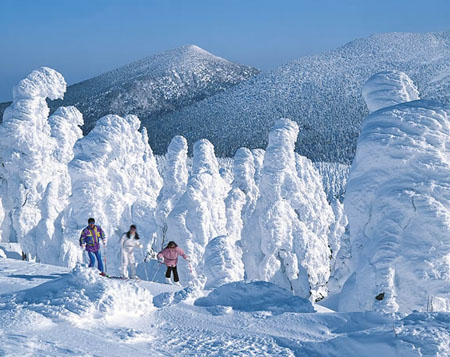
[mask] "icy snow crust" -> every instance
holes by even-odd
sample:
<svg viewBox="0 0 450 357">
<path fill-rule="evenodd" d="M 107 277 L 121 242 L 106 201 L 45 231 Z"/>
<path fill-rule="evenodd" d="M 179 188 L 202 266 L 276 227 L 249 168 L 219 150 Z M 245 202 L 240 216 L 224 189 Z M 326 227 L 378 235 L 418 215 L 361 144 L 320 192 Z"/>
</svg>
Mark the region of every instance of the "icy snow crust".
<svg viewBox="0 0 450 357">
<path fill-rule="evenodd" d="M 450 249 L 447 243 L 450 229 L 450 152 L 450 108 L 428 101 L 419 100 L 384 108 L 370 114 L 364 121 L 356 155 L 351 168 L 345 199 L 345 208 L 349 221 L 353 274 L 348 279 L 343 289 L 339 308 L 344 311 L 367 310 L 377 310 L 389 312 L 409 312 L 413 310 L 425 311 L 431 309 L 450 312 L 450 292 L 449 287 L 450 273 Z M 374 298 L 384 292 L 384 298 L 380 302 Z M 380 87 L 384 90 L 385 84 L 381 82 Z M 429 307 L 432 299 L 434 307 Z"/>
</svg>

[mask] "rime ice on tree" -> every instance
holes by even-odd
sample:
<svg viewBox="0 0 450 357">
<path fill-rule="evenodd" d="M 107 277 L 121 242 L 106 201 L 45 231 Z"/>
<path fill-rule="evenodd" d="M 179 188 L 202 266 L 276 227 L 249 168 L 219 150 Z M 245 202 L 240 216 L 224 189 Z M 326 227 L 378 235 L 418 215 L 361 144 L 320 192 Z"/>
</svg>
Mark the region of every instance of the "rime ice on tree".
<svg viewBox="0 0 450 357">
<path fill-rule="evenodd" d="M 450 109 L 437 103 L 417 99 L 417 90 L 412 82 L 404 73 L 394 71 L 381 73 L 370 78 L 363 90 L 364 97 L 372 113 L 365 118 L 359 140 L 356 155 L 351 168 L 344 204 L 349 221 L 352 254 L 355 273 L 349 277 L 344 286 L 340 303 L 340 310 L 373 310 L 410 312 L 415 309 L 425 311 L 430 297 L 439 302 L 439 310 L 450 311 L 450 248 L 448 244 L 450 228 L 450 131 Z"/>
</svg>

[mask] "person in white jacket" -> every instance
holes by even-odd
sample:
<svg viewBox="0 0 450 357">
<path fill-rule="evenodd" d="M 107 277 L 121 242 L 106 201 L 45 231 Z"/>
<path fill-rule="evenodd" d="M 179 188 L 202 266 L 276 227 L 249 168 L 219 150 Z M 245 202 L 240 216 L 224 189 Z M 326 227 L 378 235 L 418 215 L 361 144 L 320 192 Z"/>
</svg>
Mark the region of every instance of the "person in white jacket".
<svg viewBox="0 0 450 357">
<path fill-rule="evenodd" d="M 134 248 L 136 247 L 143 248 L 143 246 L 140 242 L 140 238 L 136 230 L 136 225 L 131 225 L 128 232 L 124 233 L 120 241 L 121 250 L 122 254 L 122 258 L 121 277 L 125 279 L 129 278 L 128 277 L 128 264 L 130 267 L 130 276 L 132 279 L 136 278 L 136 267 L 134 255 Z"/>
</svg>

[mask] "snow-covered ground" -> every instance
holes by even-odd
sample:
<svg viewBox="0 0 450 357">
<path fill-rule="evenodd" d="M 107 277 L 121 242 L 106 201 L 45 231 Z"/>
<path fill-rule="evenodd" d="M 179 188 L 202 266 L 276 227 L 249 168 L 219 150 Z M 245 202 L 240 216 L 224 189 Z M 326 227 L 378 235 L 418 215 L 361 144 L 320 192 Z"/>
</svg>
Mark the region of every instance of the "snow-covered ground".
<svg viewBox="0 0 450 357">
<path fill-rule="evenodd" d="M 153 299 L 164 293 L 175 293 L 179 289 L 173 286 L 143 281 L 137 283 L 100 277 L 88 268 L 78 267 L 72 272 L 65 268 L 10 259 L 0 259 L 0 356 L 137 356 L 263 356 L 267 355 L 288 356 L 319 355 L 328 356 L 395 356 L 445 355 L 450 353 L 450 313 L 415 313 L 404 317 L 397 315 L 384 316 L 375 312 L 337 313 L 294 296 L 270 283 L 234 283 L 212 291 L 180 294 L 181 298 L 159 308 L 153 304 Z"/>
</svg>

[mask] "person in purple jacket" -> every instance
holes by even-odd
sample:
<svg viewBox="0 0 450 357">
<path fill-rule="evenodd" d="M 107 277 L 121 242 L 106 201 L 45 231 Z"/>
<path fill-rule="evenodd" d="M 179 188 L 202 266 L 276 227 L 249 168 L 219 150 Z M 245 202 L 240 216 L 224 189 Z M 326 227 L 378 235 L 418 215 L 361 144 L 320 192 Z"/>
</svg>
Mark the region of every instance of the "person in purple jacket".
<svg viewBox="0 0 450 357">
<path fill-rule="evenodd" d="M 168 284 L 172 284 L 170 279 L 172 271 L 173 273 L 175 285 L 179 285 L 179 278 L 178 274 L 177 269 L 178 256 L 182 256 L 185 259 L 189 261 L 187 256 L 182 249 L 178 247 L 174 241 L 170 241 L 164 250 L 163 250 L 157 254 L 158 259 L 163 259 L 167 269 L 165 277 Z"/>
<path fill-rule="evenodd" d="M 98 263 L 98 268 L 101 272 L 101 275 L 105 276 L 104 267 L 102 261 L 100 250 L 100 238 L 103 242 L 103 245 L 106 246 L 106 238 L 104 232 L 101 227 L 95 224 L 95 218 L 88 218 L 88 227 L 84 228 L 81 234 L 79 242 L 82 249 L 87 251 L 89 258 L 90 262 L 89 267 L 94 267 L 96 258 Z"/>
</svg>

